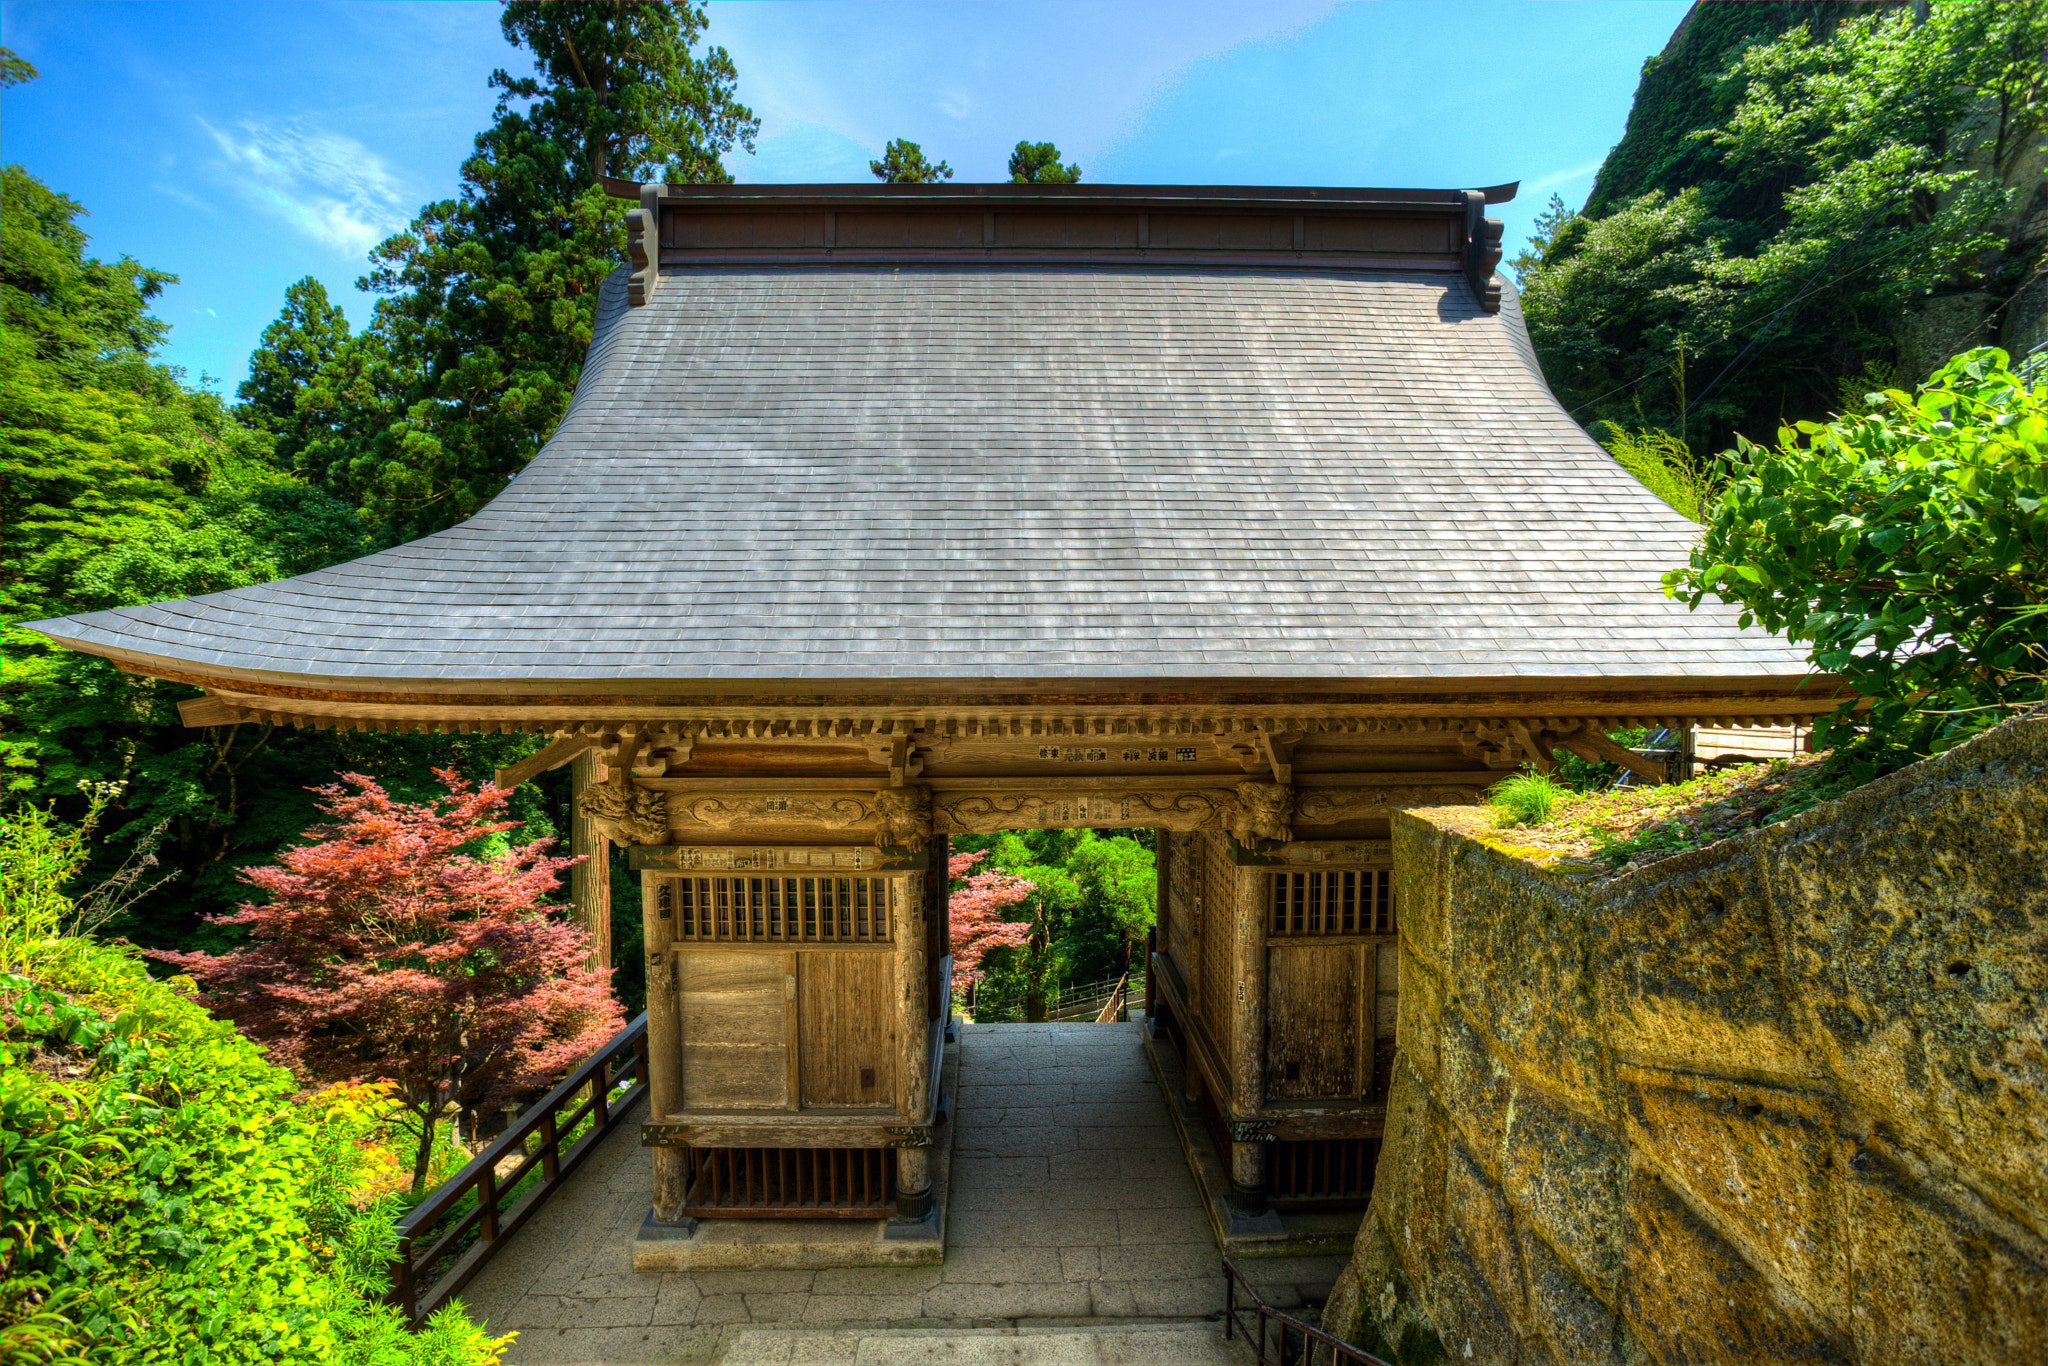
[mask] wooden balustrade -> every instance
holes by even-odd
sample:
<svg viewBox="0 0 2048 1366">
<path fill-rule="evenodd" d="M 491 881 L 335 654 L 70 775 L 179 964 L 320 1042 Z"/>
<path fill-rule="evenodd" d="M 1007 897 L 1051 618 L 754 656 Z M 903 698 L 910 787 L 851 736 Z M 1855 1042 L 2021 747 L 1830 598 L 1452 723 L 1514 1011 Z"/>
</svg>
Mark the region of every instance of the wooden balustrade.
<svg viewBox="0 0 2048 1366">
<path fill-rule="evenodd" d="M 522 1115 L 456 1175 L 436 1189 L 399 1222 L 399 1253 L 392 1263 L 388 1301 L 398 1306 L 416 1328 L 464 1287 L 647 1091 L 647 1024 L 644 1012 Z M 515 1156 L 521 1160 L 502 1176 L 499 1166 Z M 528 1152 L 528 1141 L 538 1136 L 538 1146 Z M 579 1135 L 577 1130 L 586 1118 L 591 1122 Z"/>
</svg>

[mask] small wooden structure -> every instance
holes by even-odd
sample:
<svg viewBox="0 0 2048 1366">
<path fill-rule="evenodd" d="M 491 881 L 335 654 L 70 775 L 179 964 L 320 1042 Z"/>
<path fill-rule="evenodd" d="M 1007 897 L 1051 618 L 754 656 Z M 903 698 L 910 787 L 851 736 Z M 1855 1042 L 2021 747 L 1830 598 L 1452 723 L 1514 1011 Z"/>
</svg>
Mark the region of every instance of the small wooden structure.
<svg viewBox="0 0 2048 1366">
<path fill-rule="evenodd" d="M 1160 832 L 1160 924 L 1147 992 L 1228 1146 L 1238 1202 L 1356 1197 L 1382 1124 L 1398 995 L 1387 814 L 1401 804 L 1470 801 L 1506 771 L 1569 751 L 1655 771 L 1605 738 L 1625 724 L 1781 725 L 1832 706 L 1795 651 L 1711 606 L 1690 614 L 1658 588 L 1694 533 L 1572 424 L 1545 388 L 1498 263 L 1500 226 L 1484 209 L 1512 192 L 1308 188 L 616 185 L 632 199 L 632 264 L 607 283 L 576 399 L 546 448 L 477 516 L 438 535 L 282 583 L 41 623 L 46 635 L 142 674 L 200 686 L 188 723 L 540 732 L 551 742 L 501 781 L 576 764 L 580 909 L 603 927 L 606 843 L 628 845 L 644 891 L 656 1217 L 842 1212 L 924 1218 L 948 985 L 944 874 L 949 835 L 1021 827 L 1150 827 Z"/>
</svg>

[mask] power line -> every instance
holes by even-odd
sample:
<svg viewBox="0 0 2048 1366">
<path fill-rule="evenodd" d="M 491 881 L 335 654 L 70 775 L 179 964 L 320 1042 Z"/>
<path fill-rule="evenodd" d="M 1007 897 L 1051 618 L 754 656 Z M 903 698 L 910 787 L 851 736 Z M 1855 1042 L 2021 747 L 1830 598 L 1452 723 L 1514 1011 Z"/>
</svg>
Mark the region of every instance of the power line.
<svg viewBox="0 0 2048 1366">
<path fill-rule="evenodd" d="M 1898 199 L 1903 189 L 1895 193 L 1869 215 L 1850 238 L 1844 240 L 1813 274 L 1795 295 L 1773 315 L 1770 321 L 1691 403 L 1696 404 L 1703 403 L 1726 377 L 1738 369 L 1744 359 L 1767 335 L 1785 313 L 1818 286 L 1814 284 L 1815 279 L 1863 235 L 1870 225 Z"/>
<path fill-rule="evenodd" d="M 1905 244 L 1817 285 L 1814 279 L 1866 231 L 1872 222 L 1903 193 L 1903 188 L 1872 212 L 1852 236 L 1839 245 L 1804 282 L 1798 292 L 1772 315 L 1763 332 L 1759 333 L 1699 395 L 1688 402 L 1687 408 L 1699 405 L 1743 357 L 1759 343 L 1785 311 L 1819 288 L 1848 279 L 1909 245 Z M 1615 394 L 1634 387 L 1675 368 L 1678 362 L 1674 360 L 1611 389 L 1568 410 L 1567 416 L 1575 417 L 1587 408 Z M 1736 334 L 1749 327 L 1753 319 L 1734 330 Z"/>
</svg>

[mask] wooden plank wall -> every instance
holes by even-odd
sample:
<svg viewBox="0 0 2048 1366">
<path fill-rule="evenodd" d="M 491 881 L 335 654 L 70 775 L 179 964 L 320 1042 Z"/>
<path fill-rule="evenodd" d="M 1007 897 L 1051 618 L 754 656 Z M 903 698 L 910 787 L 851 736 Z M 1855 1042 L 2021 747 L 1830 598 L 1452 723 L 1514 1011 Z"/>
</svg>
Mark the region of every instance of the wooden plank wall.
<svg viewBox="0 0 2048 1366">
<path fill-rule="evenodd" d="M 682 1051 L 682 1101 L 687 1108 L 790 1108 L 788 1013 L 789 984 L 795 971 L 794 954 L 755 951 L 678 955 Z"/>
<path fill-rule="evenodd" d="M 809 1106 L 887 1108 L 895 1092 L 896 1063 L 899 1050 L 893 1012 L 888 1009 L 892 979 L 892 955 L 879 952 L 799 953 L 797 1004 L 802 1105 Z"/>
<path fill-rule="evenodd" d="M 1367 960 L 1376 957 L 1374 945 L 1353 943 L 1333 945 L 1273 945 L 1269 947 L 1267 1090 L 1272 1099 L 1353 1098 L 1368 1084 L 1373 1017 L 1365 1008 Z"/>
</svg>

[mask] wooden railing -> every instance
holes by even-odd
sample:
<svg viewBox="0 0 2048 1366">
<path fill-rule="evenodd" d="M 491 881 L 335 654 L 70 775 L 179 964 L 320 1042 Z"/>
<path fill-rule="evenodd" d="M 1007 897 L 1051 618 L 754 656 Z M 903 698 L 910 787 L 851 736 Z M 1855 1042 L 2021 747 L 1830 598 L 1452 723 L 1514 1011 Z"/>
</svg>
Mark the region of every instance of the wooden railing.
<svg viewBox="0 0 2048 1366">
<path fill-rule="evenodd" d="M 1128 995 L 1129 979 L 1127 974 L 1118 981 L 1110 998 L 1095 1017 L 1095 1023 L 1116 1022 L 1121 1020 L 1128 1006 Z"/>
<path fill-rule="evenodd" d="M 1066 988 L 1048 1000 L 1048 1021 L 1094 1021 L 1105 1005 L 1126 987 L 1126 978 L 1105 978 L 1094 982 Z"/>
<path fill-rule="evenodd" d="M 1230 1259 L 1225 1257 L 1221 1262 L 1226 1285 L 1225 1341 L 1240 1333 L 1253 1350 L 1258 1366 L 1389 1366 L 1384 1360 L 1266 1305 Z"/>
<path fill-rule="evenodd" d="M 559 1186 L 647 1091 L 647 1021 L 644 1012 L 520 1117 L 485 1149 L 400 1221 L 398 1255 L 391 1264 L 391 1288 L 386 1297 L 417 1327 L 465 1286 L 498 1249 Z M 514 1156 L 523 1160 L 501 1176 L 497 1168 Z"/>
</svg>

